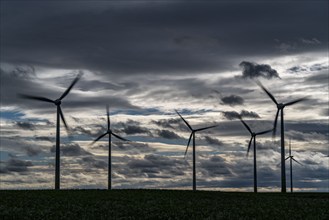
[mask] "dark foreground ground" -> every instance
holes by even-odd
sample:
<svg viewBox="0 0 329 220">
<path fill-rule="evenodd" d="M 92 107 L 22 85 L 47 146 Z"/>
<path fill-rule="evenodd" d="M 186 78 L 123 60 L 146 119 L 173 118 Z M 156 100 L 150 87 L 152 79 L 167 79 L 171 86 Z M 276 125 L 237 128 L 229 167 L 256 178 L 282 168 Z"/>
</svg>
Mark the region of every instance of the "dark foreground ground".
<svg viewBox="0 0 329 220">
<path fill-rule="evenodd" d="M 269 193 L 228 193 L 208 191 L 199 191 L 195 192 L 189 191 L 155 190 L 114 190 L 110 191 L 102 190 L 64 190 L 60 191 L 46 190 L 34 191 L 27 190 L 23 191 L 0 191 L 0 219 L 111 219 L 329 219 L 329 193 L 297 193 L 293 194 Z"/>
</svg>

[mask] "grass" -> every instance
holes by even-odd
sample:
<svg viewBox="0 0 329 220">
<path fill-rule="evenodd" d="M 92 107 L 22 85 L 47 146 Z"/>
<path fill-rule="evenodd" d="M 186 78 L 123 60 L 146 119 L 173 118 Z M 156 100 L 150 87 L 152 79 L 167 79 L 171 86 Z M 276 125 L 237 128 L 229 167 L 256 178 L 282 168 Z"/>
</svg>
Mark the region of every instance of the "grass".
<svg viewBox="0 0 329 220">
<path fill-rule="evenodd" d="M 36 190 L 6 191 L 0 191 L 0 219 L 111 219 L 329 219 L 329 193 L 296 193 L 292 194 L 270 193 L 228 193 L 213 191 L 199 191 L 195 192 L 189 191 L 167 190 L 114 190 L 110 191 L 104 190 L 63 190 L 59 191 L 49 190 Z"/>
</svg>

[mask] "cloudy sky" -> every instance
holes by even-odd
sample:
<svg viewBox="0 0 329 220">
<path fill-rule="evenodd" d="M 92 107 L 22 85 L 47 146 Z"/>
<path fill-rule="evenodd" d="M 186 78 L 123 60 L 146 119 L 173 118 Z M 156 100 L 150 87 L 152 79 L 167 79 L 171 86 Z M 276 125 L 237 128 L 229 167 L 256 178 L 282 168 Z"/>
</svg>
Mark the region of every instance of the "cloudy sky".
<svg viewBox="0 0 329 220">
<path fill-rule="evenodd" d="M 329 128 L 328 87 L 328 34 L 329 8 L 328 1 L 169 1 L 1 1 L 0 50 L 1 102 L 0 189 L 49 189 L 54 187 L 54 173 L 56 109 L 53 104 L 19 98 L 18 94 L 43 96 L 52 99 L 58 99 L 79 72 L 84 75 L 61 104 L 63 111 L 70 128 L 70 136 L 61 126 L 61 188 L 107 188 L 107 164 L 108 146 L 105 138 L 91 146 L 92 141 L 106 130 L 105 104 L 110 104 L 112 128 L 116 133 L 133 141 L 127 144 L 113 138 L 113 188 L 147 188 L 192 189 L 192 152 L 190 148 L 184 160 L 184 154 L 189 135 L 188 129 L 175 112 L 176 108 L 194 128 L 216 124 L 218 127 L 197 133 L 197 188 L 226 191 L 253 191 L 252 153 L 246 158 L 246 152 L 250 134 L 236 117 L 240 114 L 255 132 L 272 129 L 276 106 L 254 81 L 259 80 L 270 90 L 279 102 L 286 102 L 305 97 L 306 101 L 285 108 L 286 146 L 290 138 L 294 158 L 304 165 L 293 164 L 295 191 L 328 191 L 329 154 L 328 149 Z M 280 142 L 279 135 L 273 140 L 269 134 L 257 137 L 258 182 L 260 191 L 280 191 Z M 287 178 L 289 173 L 287 162 Z"/>
</svg>

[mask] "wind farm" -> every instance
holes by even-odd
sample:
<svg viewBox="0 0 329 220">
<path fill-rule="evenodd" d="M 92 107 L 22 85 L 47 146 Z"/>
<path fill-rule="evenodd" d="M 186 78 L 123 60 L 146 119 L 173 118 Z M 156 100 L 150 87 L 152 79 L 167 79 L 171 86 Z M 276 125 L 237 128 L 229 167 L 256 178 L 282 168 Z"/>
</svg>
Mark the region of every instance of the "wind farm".
<svg viewBox="0 0 329 220">
<path fill-rule="evenodd" d="M 0 219 L 267 219 L 329 219 L 329 156 L 329 118 L 328 1 L 210 1 L 4 1 L 0 2 Z"/>
</svg>

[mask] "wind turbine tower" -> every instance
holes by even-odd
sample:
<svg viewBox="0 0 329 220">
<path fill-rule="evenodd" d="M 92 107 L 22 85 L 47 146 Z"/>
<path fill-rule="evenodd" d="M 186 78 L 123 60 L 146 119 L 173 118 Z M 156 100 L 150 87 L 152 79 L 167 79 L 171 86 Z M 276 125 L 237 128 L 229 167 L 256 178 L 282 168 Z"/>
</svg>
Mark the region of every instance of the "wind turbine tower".
<svg viewBox="0 0 329 220">
<path fill-rule="evenodd" d="M 190 125 L 181 115 L 177 110 L 175 110 L 176 112 L 184 122 L 191 131 L 191 133 L 188 142 L 187 147 L 185 152 L 184 157 L 186 156 L 191 139 L 193 139 L 193 188 L 192 188 L 194 192 L 196 189 L 196 168 L 195 164 L 196 160 L 195 147 L 195 134 L 196 132 L 212 128 L 217 126 L 217 125 L 205 127 L 197 129 L 193 129 Z"/>
<path fill-rule="evenodd" d="M 249 132 L 251 136 L 248 146 L 247 152 L 247 156 L 248 156 L 252 141 L 253 141 L 253 146 L 254 150 L 253 154 L 254 164 L 254 192 L 257 193 L 257 170 L 256 153 L 256 136 L 259 135 L 265 134 L 271 132 L 273 129 L 262 131 L 257 133 L 253 132 L 250 128 L 244 121 L 240 116 L 240 120 Z"/>
<path fill-rule="evenodd" d="M 275 136 L 277 124 L 277 120 L 280 112 L 281 112 L 281 192 L 285 193 L 286 191 L 286 179 L 285 160 L 285 149 L 284 130 L 284 107 L 289 106 L 305 100 L 307 99 L 305 97 L 290 102 L 284 103 L 278 103 L 277 101 L 271 93 L 258 81 L 256 81 L 257 83 L 276 105 L 277 109 L 276 116 L 275 116 L 273 132 L 273 137 Z"/>
<path fill-rule="evenodd" d="M 302 165 L 301 163 L 294 159 L 294 156 L 292 156 L 291 151 L 291 138 L 289 141 L 289 156 L 284 160 L 286 160 L 290 159 L 290 177 L 291 191 L 292 194 L 293 190 L 293 183 L 292 168 L 292 161 L 294 161 L 299 164 Z"/>
<path fill-rule="evenodd" d="M 130 141 L 126 139 L 121 137 L 113 132 L 111 129 L 110 118 L 110 114 L 109 107 L 107 104 L 106 108 L 107 116 L 107 131 L 103 134 L 101 135 L 90 144 L 92 145 L 98 141 L 105 136 L 108 135 L 108 143 L 109 147 L 108 156 L 108 190 L 111 190 L 112 188 L 111 181 L 112 183 L 112 177 L 111 179 L 112 174 L 111 163 L 112 165 L 111 158 L 111 141 L 112 135 L 117 138 L 124 141 Z"/>
<path fill-rule="evenodd" d="M 55 166 L 55 190 L 59 190 L 60 188 L 60 117 L 66 129 L 68 130 L 68 126 L 64 117 L 64 115 L 61 108 L 62 101 L 69 93 L 73 87 L 78 81 L 81 77 L 83 73 L 79 73 L 68 88 L 66 90 L 58 99 L 54 100 L 52 100 L 48 98 L 37 96 L 27 95 L 23 94 L 19 94 L 20 97 L 27 99 L 41 101 L 51 103 L 55 105 L 56 105 L 57 111 L 56 135 L 56 147 Z"/>
</svg>

